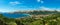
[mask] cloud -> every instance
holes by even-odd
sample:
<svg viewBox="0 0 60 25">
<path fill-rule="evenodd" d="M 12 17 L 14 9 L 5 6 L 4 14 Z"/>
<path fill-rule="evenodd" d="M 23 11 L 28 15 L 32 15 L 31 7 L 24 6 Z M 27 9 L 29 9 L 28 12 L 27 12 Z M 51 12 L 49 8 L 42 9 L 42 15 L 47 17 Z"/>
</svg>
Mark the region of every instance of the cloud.
<svg viewBox="0 0 60 25">
<path fill-rule="evenodd" d="M 53 8 L 49 8 L 42 6 L 39 8 L 42 10 L 54 11 L 56 9 Z"/>
<path fill-rule="evenodd" d="M 12 2 L 9 3 L 12 5 L 22 4 L 20 2 L 16 1 Z"/>
<path fill-rule="evenodd" d="M 42 0 L 37 0 L 39 2 Z"/>
<path fill-rule="evenodd" d="M 44 3 L 44 1 L 42 0 L 37 0 L 37 2 Z"/>
<path fill-rule="evenodd" d="M 8 12 L 8 10 L 4 9 L 0 9 L 0 12 Z"/>
<path fill-rule="evenodd" d="M 41 1 L 41 3 L 44 3 L 44 1 Z"/>
</svg>

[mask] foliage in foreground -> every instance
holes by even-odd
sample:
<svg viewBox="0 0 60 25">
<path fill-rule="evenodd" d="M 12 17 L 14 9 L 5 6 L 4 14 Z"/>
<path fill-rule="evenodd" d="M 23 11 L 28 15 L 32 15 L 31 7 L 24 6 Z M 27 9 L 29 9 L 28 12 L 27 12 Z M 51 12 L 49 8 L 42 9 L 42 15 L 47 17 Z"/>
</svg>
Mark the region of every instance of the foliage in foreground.
<svg viewBox="0 0 60 25">
<path fill-rule="evenodd" d="M 0 16 L 0 25 L 60 25 L 60 13 L 56 14 L 53 14 L 49 16 L 38 18 L 40 19 L 36 19 L 33 17 L 29 17 L 17 19 L 11 19 L 4 17 L 1 13 Z"/>
</svg>

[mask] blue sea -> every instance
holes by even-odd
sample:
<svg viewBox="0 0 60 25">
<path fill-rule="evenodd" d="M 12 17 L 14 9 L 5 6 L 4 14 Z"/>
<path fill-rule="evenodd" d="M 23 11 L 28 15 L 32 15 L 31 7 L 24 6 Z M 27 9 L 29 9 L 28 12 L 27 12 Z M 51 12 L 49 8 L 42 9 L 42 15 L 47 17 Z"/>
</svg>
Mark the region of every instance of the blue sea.
<svg viewBox="0 0 60 25">
<path fill-rule="evenodd" d="M 9 13 L 5 13 L 2 15 L 8 18 L 18 18 L 30 16 L 28 15 L 30 14 L 26 14 L 22 13 L 24 14 L 18 13 L 11 14 Z"/>
</svg>

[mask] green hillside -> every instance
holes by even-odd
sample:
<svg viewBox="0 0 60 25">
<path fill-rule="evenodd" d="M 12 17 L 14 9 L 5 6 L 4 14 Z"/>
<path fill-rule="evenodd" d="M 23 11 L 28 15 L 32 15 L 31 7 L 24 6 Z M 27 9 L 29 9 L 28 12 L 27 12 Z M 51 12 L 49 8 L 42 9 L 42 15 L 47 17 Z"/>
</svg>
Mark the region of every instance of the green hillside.
<svg viewBox="0 0 60 25">
<path fill-rule="evenodd" d="M 2 15 L 2 14 L 0 14 L 0 25 L 60 25 L 60 13 L 59 12 L 53 12 L 54 14 L 52 14 L 51 12 L 44 11 L 43 13 L 40 11 L 40 12 L 34 11 L 35 12 L 29 13 L 29 14 L 35 15 L 35 16 L 31 16 L 32 17 L 16 18 L 15 20 L 14 18 L 7 18 Z M 46 14 L 49 13 L 50 14 L 51 13 L 51 15 L 48 16 L 43 16 L 43 17 L 37 16 L 37 13 L 38 13 L 38 15 L 44 14 L 45 15 L 44 13 L 46 13 Z M 35 16 L 37 16 L 36 18 Z M 36 14 L 36 15 L 35 15 Z"/>
</svg>

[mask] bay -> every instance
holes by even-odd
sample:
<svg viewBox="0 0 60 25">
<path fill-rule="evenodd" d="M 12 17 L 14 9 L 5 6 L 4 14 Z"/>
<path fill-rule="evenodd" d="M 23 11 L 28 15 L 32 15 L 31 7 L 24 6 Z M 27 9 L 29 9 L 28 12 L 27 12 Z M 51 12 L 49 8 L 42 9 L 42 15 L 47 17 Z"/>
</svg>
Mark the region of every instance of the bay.
<svg viewBox="0 0 60 25">
<path fill-rule="evenodd" d="M 25 17 L 29 16 L 29 14 L 21 13 L 13 13 L 15 14 L 11 13 L 13 14 L 7 13 L 5 13 L 2 15 L 8 18 L 18 18 Z"/>
</svg>

